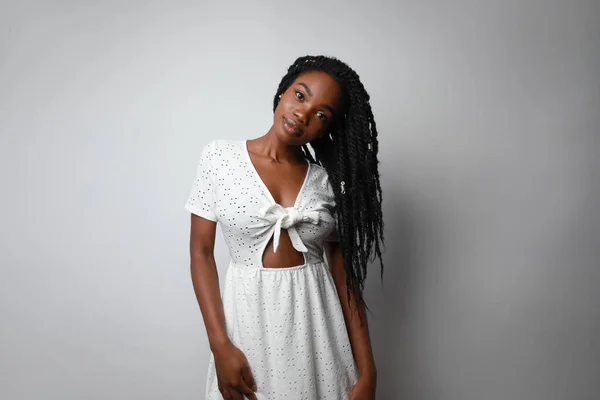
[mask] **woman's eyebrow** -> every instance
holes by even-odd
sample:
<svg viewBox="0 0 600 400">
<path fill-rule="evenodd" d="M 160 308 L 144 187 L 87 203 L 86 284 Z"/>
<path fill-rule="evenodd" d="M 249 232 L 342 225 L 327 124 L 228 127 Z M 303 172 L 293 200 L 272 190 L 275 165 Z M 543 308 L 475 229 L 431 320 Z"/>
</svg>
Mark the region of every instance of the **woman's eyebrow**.
<svg viewBox="0 0 600 400">
<path fill-rule="evenodd" d="M 296 84 L 303 86 L 308 94 L 308 95 L 312 97 L 312 92 L 309 87 L 305 83 L 299 82 Z M 322 107 L 328 110 L 333 114 L 334 112 L 333 107 L 330 106 L 326 104 L 321 104 L 321 108 Z"/>
<path fill-rule="evenodd" d="M 303 86 L 307 92 L 309 96 L 313 97 L 312 96 L 312 92 L 308 86 L 304 83 L 299 82 L 299 83 L 296 84 Z"/>
<path fill-rule="evenodd" d="M 323 104 L 320 106 L 328 110 L 333 114 L 334 114 L 334 111 L 332 107 L 326 104 Z"/>
</svg>

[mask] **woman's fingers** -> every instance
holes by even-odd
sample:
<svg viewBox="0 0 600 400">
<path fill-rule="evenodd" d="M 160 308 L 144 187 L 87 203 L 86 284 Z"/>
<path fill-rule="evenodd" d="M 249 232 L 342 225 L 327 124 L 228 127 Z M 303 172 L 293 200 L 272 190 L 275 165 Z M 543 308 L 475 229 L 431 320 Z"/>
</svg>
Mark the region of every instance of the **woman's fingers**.
<svg viewBox="0 0 600 400">
<path fill-rule="evenodd" d="M 245 400 L 244 393 L 252 400 L 256 400 L 256 399 L 252 391 L 248 388 L 247 388 L 243 382 L 237 385 L 232 385 L 224 384 L 222 381 L 218 380 L 218 387 L 221 394 L 225 400 Z M 248 392 L 244 391 L 247 390 Z"/>
<path fill-rule="evenodd" d="M 248 364 L 247 364 L 242 367 L 241 372 L 243 380 L 249 389 L 254 392 L 257 390 L 256 382 L 255 381 L 252 373 Z"/>
<path fill-rule="evenodd" d="M 223 396 L 225 400 L 245 400 L 247 396 L 251 400 L 256 400 L 256 395 L 253 393 L 257 390 L 255 380 L 249 366 L 248 361 L 241 350 L 232 344 L 221 348 L 215 353 L 215 366 L 219 390 Z"/>
<path fill-rule="evenodd" d="M 244 398 L 241 392 L 236 389 L 232 387 L 227 387 L 226 391 L 227 389 L 228 391 L 230 396 L 228 400 L 244 400 Z"/>
<path fill-rule="evenodd" d="M 221 394 L 222 394 L 224 400 L 232 400 L 232 398 L 228 389 L 226 386 L 222 386 L 221 390 Z"/>
<path fill-rule="evenodd" d="M 248 400 L 256 400 L 256 395 L 255 395 L 253 390 L 248 386 L 247 386 L 245 382 L 242 382 L 239 389 L 241 394 L 242 393 L 250 399 Z"/>
</svg>

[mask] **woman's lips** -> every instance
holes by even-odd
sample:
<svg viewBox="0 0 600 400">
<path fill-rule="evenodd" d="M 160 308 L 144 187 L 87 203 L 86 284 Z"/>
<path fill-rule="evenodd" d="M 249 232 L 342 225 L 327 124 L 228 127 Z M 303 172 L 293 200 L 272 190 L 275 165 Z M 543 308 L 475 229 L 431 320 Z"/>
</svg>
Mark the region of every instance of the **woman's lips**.
<svg viewBox="0 0 600 400">
<path fill-rule="evenodd" d="M 298 126 L 296 122 L 287 118 L 283 117 L 283 126 L 285 131 L 289 134 L 295 137 L 301 136 L 303 132 L 302 131 Z"/>
</svg>

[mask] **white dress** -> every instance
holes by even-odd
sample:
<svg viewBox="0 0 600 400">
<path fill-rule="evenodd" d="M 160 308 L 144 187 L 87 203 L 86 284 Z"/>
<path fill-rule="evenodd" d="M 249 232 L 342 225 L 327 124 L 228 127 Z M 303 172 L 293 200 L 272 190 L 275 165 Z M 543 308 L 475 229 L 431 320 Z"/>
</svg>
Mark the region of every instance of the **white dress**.
<svg viewBox="0 0 600 400">
<path fill-rule="evenodd" d="M 192 190 L 185 206 L 191 213 L 219 223 L 231 257 L 223 282 L 223 303 L 227 333 L 232 343 L 246 355 L 257 385 L 257 400 L 346 400 L 358 377 L 341 306 L 331 273 L 323 258 L 324 242 L 337 240 L 336 225 L 333 215 L 334 197 L 325 169 L 315 164 L 310 164 L 303 184 L 293 207 L 285 208 L 277 204 L 251 162 L 245 141 L 216 140 L 211 142 L 203 149 Z M 303 265 L 286 268 L 263 268 L 262 255 L 272 236 L 275 249 L 282 229 L 286 229 L 295 249 L 302 253 L 305 261 Z M 217 384 L 213 357 L 211 353 L 206 383 L 206 399 L 222 399 Z"/>
</svg>

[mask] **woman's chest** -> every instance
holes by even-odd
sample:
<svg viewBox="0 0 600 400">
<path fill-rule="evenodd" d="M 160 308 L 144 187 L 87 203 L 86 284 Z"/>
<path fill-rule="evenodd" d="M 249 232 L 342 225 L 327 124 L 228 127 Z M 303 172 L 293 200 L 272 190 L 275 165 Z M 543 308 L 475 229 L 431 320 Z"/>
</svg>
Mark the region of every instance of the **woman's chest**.
<svg viewBox="0 0 600 400">
<path fill-rule="evenodd" d="M 263 231 L 276 224 L 277 218 L 288 219 L 293 218 L 297 219 L 296 224 L 300 229 L 305 228 L 312 231 L 324 229 L 323 235 L 329 233 L 331 224 L 334 220 L 334 199 L 322 175 L 316 166 L 309 168 L 304 179 L 299 188 L 295 188 L 297 194 L 293 200 L 285 203 L 289 207 L 281 207 L 276 200 L 275 195 L 246 162 L 229 163 L 227 168 L 216 170 L 215 178 L 216 210 L 219 221 L 226 230 L 233 234 L 250 234 Z"/>
</svg>

